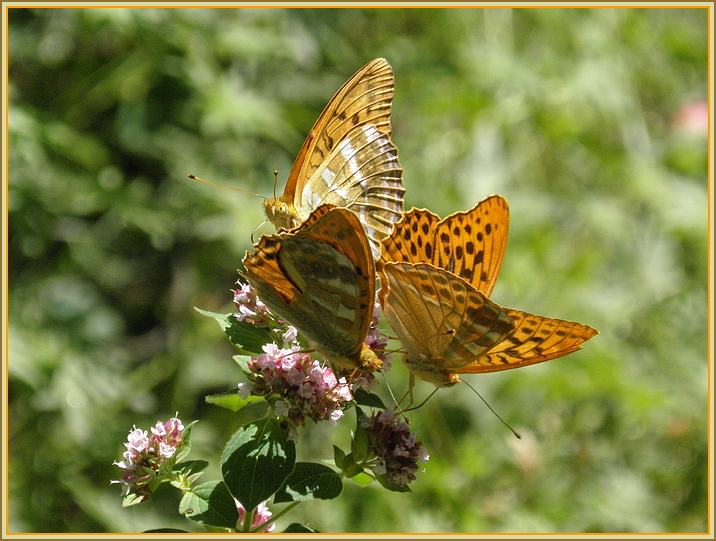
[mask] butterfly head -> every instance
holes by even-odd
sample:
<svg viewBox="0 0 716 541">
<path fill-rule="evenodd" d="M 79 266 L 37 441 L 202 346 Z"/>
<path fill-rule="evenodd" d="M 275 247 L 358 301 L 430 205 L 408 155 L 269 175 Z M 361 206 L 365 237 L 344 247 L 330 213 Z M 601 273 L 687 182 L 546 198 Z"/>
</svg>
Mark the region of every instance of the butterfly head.
<svg viewBox="0 0 716 541">
<path fill-rule="evenodd" d="M 271 198 L 264 201 L 265 212 L 268 218 L 277 228 L 292 229 L 300 225 L 301 221 L 295 208 L 292 204 L 283 201 L 279 198 Z"/>
</svg>

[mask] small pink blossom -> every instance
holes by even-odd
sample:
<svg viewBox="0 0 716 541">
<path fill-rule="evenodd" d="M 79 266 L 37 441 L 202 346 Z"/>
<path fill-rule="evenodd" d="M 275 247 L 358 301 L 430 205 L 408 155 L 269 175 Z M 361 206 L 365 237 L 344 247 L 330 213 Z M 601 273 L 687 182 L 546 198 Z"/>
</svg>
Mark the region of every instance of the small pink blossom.
<svg viewBox="0 0 716 541">
<path fill-rule="evenodd" d="M 237 281 L 238 289 L 234 290 L 234 303 L 237 310 L 233 315 L 240 321 L 245 321 L 254 325 L 263 327 L 267 326 L 275 320 L 266 306 L 257 297 L 254 290 L 250 285 Z"/>
<path fill-rule="evenodd" d="M 182 443 L 182 438 L 181 434 L 184 429 L 182 422 L 177 418 L 172 418 L 165 423 L 159 422 L 151 429 L 151 436 L 145 431 L 134 427 L 128 436 L 125 446 L 127 450 L 123 454 L 123 461 L 113 463 L 123 470 L 120 479 L 111 481 L 112 484 L 123 484 L 123 491 L 125 496 L 132 494 L 136 496 L 142 501 L 148 498 L 158 485 L 167 475 L 173 464 L 171 460 Z"/>
<path fill-rule="evenodd" d="M 298 345 L 288 349 L 281 349 L 275 344 L 265 344 L 263 348 L 264 353 L 256 357 L 252 357 L 247 366 L 249 370 L 249 383 L 240 385 L 243 393 L 248 387 L 252 395 L 265 396 L 278 416 L 285 417 L 289 424 L 291 436 L 294 440 L 297 434 L 295 428 L 305 424 L 306 418 L 318 422 L 326 419 L 335 423 L 343 414 L 341 407 L 353 399 L 350 389 L 344 380 L 337 380 L 331 369 L 323 365 L 306 353 L 300 353 Z"/>
<path fill-rule="evenodd" d="M 264 529 L 257 531 L 256 529 L 267 522 L 272 516 L 272 514 L 268 508 L 266 502 L 261 502 L 254 510 L 251 525 L 252 533 L 270 533 L 274 531 L 275 527 L 275 523 L 272 523 Z M 238 500 L 234 499 L 239 515 L 239 519 L 237 525 L 237 529 L 241 530 L 246 512 L 245 508 L 241 504 Z"/>
</svg>

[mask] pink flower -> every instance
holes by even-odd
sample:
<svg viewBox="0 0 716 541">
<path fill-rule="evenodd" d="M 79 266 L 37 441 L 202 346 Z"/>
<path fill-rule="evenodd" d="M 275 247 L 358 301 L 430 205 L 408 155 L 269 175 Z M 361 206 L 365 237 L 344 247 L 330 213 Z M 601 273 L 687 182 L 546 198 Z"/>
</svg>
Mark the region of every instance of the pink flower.
<svg viewBox="0 0 716 541">
<path fill-rule="evenodd" d="M 244 321 L 262 327 L 269 326 L 275 320 L 266 306 L 258 299 L 253 288 L 248 284 L 237 281 L 238 289 L 234 290 L 234 303 L 237 310 L 233 315 L 240 321 Z"/>
<path fill-rule="evenodd" d="M 260 526 L 268 521 L 272 516 L 272 514 L 269 510 L 266 502 L 261 502 L 254 510 L 251 526 L 252 533 L 269 533 L 274 531 L 275 527 L 275 523 L 271 523 L 269 526 L 262 530 L 258 531 L 256 529 Z M 246 512 L 246 511 L 239 501 L 234 499 L 239 514 L 239 518 L 237 526 L 237 529 L 241 529 Z"/>
<path fill-rule="evenodd" d="M 124 484 L 123 491 L 125 496 L 132 494 L 138 497 L 142 501 L 147 499 L 162 480 L 168 479 L 168 475 L 174 462 L 170 460 L 176 453 L 182 442 L 181 432 L 185 429 L 179 418 L 171 418 L 166 423 L 158 422 L 151 430 L 151 435 L 135 426 L 128 436 L 125 446 L 127 450 L 123 454 L 123 461 L 113 463 L 123 470 L 120 479 L 111 481 L 112 484 Z"/>
<path fill-rule="evenodd" d="M 252 357 L 248 364 L 249 374 L 249 384 L 240 384 L 240 393 L 245 394 L 249 388 L 252 395 L 266 397 L 277 415 L 285 417 L 289 424 L 292 440 L 297 436 L 296 427 L 304 425 L 307 418 L 317 422 L 329 419 L 334 424 L 343 415 L 342 406 L 353 399 L 350 389 L 344 380 L 337 380 L 331 369 L 323 365 L 306 353 L 300 353 L 298 345 L 288 349 L 281 349 L 275 344 L 265 344 L 263 348 L 264 353 L 256 357 Z"/>
</svg>

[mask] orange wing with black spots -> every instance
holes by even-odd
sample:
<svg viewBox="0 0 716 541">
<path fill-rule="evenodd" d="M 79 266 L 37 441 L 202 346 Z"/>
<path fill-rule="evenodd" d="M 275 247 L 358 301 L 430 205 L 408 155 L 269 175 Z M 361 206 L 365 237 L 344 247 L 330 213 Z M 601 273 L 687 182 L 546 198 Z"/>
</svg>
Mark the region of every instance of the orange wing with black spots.
<svg viewBox="0 0 716 541">
<path fill-rule="evenodd" d="M 509 208 L 506 200 L 497 194 L 483 200 L 470 210 L 456 213 L 442 220 L 436 214 L 424 209 L 412 209 L 404 214 L 402 219 L 395 224 L 391 236 L 382 242 L 381 259 L 386 262 L 401 261 L 412 263 L 426 262 L 448 271 L 466 280 L 478 290 L 489 296 L 493 289 L 499 273 L 506 248 L 509 224 Z"/>
<path fill-rule="evenodd" d="M 500 196 L 490 196 L 470 210 L 454 214 L 443 220 L 427 210 L 411 209 L 394 227 L 390 237 L 382 242 L 381 259 L 377 266 L 381 281 L 380 301 L 387 319 L 407 351 L 404 361 L 413 374 L 438 386 L 450 386 L 460 381 L 459 374 L 498 371 L 530 365 L 559 357 L 580 349 L 582 343 L 596 335 L 597 331 L 583 324 L 539 316 L 498 306 L 487 299 L 494 287 L 506 248 L 509 218 L 507 202 Z M 495 327 L 487 328 L 492 321 Z"/>
<path fill-rule="evenodd" d="M 483 200 L 471 210 L 456 213 L 444 219 L 437 225 L 434 235 L 435 250 L 432 262 L 437 266 L 447 270 L 471 283 L 474 287 L 490 297 L 500 271 L 506 248 L 509 224 L 509 208 L 506 200 L 497 194 Z"/>
</svg>

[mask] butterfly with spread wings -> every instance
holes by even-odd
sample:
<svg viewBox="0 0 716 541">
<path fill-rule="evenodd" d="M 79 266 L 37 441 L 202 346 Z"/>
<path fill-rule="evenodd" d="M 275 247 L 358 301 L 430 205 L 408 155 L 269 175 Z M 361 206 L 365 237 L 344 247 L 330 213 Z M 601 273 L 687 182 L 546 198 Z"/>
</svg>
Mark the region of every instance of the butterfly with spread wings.
<svg viewBox="0 0 716 541">
<path fill-rule="evenodd" d="M 460 383 L 459 374 L 490 372 L 521 367 L 553 359 L 580 349 L 582 343 L 599 333 L 595 329 L 579 323 L 544 317 L 494 305 L 489 299 L 501 267 L 507 240 L 509 213 L 507 201 L 496 195 L 485 199 L 469 211 L 456 213 L 442 220 L 432 212 L 422 209 L 411 209 L 395 224 L 391 236 L 382 242 L 381 258 L 376 266 L 381 280 L 380 301 L 386 318 L 407 351 L 404 361 L 413 375 L 442 387 Z"/>
</svg>

